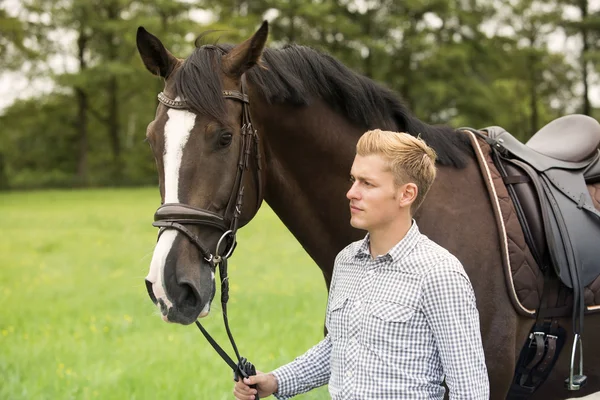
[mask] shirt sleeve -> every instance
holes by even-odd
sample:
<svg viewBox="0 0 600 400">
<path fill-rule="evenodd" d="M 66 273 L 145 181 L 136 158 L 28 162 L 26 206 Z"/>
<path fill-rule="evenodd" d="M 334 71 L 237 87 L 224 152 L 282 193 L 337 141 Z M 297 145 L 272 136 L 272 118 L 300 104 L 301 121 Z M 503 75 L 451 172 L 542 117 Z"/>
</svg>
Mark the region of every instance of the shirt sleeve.
<svg viewBox="0 0 600 400">
<path fill-rule="evenodd" d="M 425 278 L 423 289 L 423 303 L 424 312 L 433 332 L 442 363 L 450 399 L 489 399 L 489 382 L 481 338 L 479 318 L 472 286 L 459 261 L 455 259 L 450 259 L 436 266 Z"/>
<path fill-rule="evenodd" d="M 293 361 L 277 369 L 272 372 L 276 378 L 278 383 L 278 391 L 274 394 L 277 399 L 283 400 L 319 387 L 328 383 L 330 375 L 330 359 L 332 346 L 329 333 L 323 340 L 309 350 L 303 355 L 297 358 Z"/>
<path fill-rule="evenodd" d="M 324 385 L 329 382 L 331 372 L 330 365 L 332 346 L 330 336 L 328 333 L 323 340 L 309 350 L 303 355 L 297 358 L 293 361 L 277 369 L 272 372 L 276 378 L 278 383 L 278 391 L 273 395 L 280 400 L 284 400 L 294 396 Z M 332 280 L 330 288 L 326 313 L 326 325 L 328 324 L 329 314 L 329 305 L 335 289 L 336 276 L 339 254 L 335 258 Z"/>
</svg>

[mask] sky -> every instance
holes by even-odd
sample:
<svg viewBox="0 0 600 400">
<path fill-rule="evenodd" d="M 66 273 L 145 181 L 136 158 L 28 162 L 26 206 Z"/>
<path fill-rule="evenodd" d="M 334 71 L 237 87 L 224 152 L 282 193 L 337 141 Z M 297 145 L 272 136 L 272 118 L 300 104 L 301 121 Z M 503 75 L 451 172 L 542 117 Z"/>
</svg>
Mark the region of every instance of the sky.
<svg viewBox="0 0 600 400">
<path fill-rule="evenodd" d="M 0 112 L 11 104 L 18 98 L 26 98 L 51 92 L 54 88 L 52 82 L 49 78 L 41 78 L 30 80 L 25 77 L 30 65 L 24 65 L 21 71 L 0 73 Z M 75 72 L 77 68 L 77 62 L 69 48 L 74 42 L 75 33 L 71 32 L 55 32 L 56 40 L 64 45 L 65 51 L 63 55 L 54 56 L 49 62 L 49 66 L 55 73 L 70 72 Z M 581 46 L 580 40 L 576 37 L 566 38 L 562 32 L 558 31 L 550 35 L 549 46 L 552 51 L 565 53 L 568 57 L 575 58 Z M 590 88 L 590 100 L 595 107 L 600 107 L 600 79 L 595 75 L 597 85 Z M 3 0 L 4 8 L 12 15 L 18 14 L 21 9 L 19 0 Z M 191 12 L 191 17 L 200 22 L 207 22 L 211 17 L 210 13 L 198 9 Z M 590 11 L 600 10 L 600 0 L 589 0 Z M 494 31 L 497 27 L 492 22 L 484 26 L 484 30 Z M 358 10 L 365 7 L 365 0 L 356 0 Z M 567 15 L 578 15 L 575 8 L 566 11 Z M 434 16 L 429 22 L 435 25 L 436 21 Z"/>
</svg>

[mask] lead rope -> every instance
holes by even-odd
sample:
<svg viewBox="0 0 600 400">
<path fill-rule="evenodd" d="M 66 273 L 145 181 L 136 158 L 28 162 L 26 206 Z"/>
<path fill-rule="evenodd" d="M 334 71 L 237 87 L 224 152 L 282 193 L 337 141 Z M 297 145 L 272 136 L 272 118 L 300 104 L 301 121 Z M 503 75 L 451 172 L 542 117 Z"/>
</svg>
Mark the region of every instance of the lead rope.
<svg viewBox="0 0 600 400">
<path fill-rule="evenodd" d="M 234 375 L 234 380 L 237 382 L 241 378 L 248 378 L 249 376 L 256 375 L 256 370 L 254 365 L 245 358 L 240 356 L 239 352 L 229 326 L 227 312 L 227 304 L 229 297 L 229 287 L 227 271 L 227 258 L 223 258 L 219 264 L 219 272 L 221 280 L 221 299 L 223 319 L 227 334 L 229 338 L 237 359 L 237 365 L 235 362 L 210 335 L 206 329 L 202 326 L 198 320 L 195 321 L 196 325 L 213 348 L 233 371 Z M 250 387 L 256 389 L 256 385 L 250 385 Z M 254 399 L 259 400 L 258 393 Z"/>
</svg>

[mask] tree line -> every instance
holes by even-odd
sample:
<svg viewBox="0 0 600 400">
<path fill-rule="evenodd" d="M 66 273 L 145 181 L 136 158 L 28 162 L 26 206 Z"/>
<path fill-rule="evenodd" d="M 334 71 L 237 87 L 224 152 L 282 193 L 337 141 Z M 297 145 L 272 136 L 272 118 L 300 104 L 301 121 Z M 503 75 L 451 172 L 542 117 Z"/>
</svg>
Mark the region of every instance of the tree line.
<svg viewBox="0 0 600 400">
<path fill-rule="evenodd" d="M 479 128 L 498 124 L 524 141 L 550 120 L 569 113 L 582 113 L 599 118 L 600 112 L 590 103 L 600 68 L 600 10 L 593 10 L 588 0 L 515 0 L 499 2 L 491 0 L 252 0 L 199 0 L 195 2 L 170 0 L 22 0 L 19 10 L 10 9 L 8 4 L 0 2 L 0 71 L 20 71 L 32 78 L 48 78 L 54 88 L 50 93 L 14 102 L 0 114 L 0 188 L 12 188 L 135 185 L 155 184 L 156 175 L 153 157 L 144 141 L 146 124 L 152 119 L 162 82 L 145 71 L 136 50 L 135 33 L 140 24 L 159 37 L 176 56 L 185 57 L 192 52 L 196 35 L 212 29 L 211 40 L 236 43 L 253 33 L 263 19 L 269 19 L 271 28 L 269 46 L 278 47 L 293 43 L 310 46 L 333 55 L 349 67 L 395 90 L 419 118 L 427 122 Z M 558 36 L 577 44 L 560 53 L 551 48 Z M 65 71 L 54 67 L 60 58 L 75 65 Z"/>
</svg>

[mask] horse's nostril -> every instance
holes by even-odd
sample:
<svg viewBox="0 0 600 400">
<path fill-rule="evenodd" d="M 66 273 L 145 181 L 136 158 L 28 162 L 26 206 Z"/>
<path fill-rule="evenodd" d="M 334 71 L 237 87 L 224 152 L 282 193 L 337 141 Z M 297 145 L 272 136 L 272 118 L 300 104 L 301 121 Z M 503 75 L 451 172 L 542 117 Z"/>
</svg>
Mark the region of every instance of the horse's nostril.
<svg viewBox="0 0 600 400">
<path fill-rule="evenodd" d="M 145 280 L 146 287 L 149 295 L 151 299 L 154 304 L 157 304 L 157 300 L 155 296 L 152 288 L 153 284 L 147 280 Z"/>
<path fill-rule="evenodd" d="M 181 291 L 178 304 L 183 308 L 196 309 L 200 304 L 200 298 L 196 291 L 193 288 L 193 287 L 187 284 L 181 284 Z"/>
</svg>

